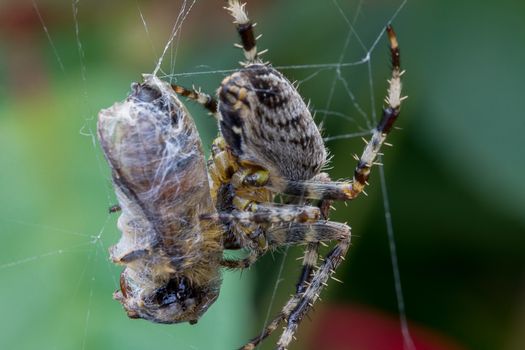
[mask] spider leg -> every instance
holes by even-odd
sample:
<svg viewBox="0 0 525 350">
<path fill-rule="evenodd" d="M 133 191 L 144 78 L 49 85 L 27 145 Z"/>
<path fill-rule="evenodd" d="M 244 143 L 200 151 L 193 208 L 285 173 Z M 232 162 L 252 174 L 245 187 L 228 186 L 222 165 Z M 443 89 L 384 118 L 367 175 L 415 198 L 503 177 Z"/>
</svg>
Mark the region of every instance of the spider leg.
<svg viewBox="0 0 525 350">
<path fill-rule="evenodd" d="M 312 223 L 300 223 L 282 224 L 277 226 L 273 226 L 266 231 L 266 237 L 271 248 L 275 248 L 285 245 L 297 245 L 307 243 L 314 243 L 331 241 L 335 240 L 339 241 L 344 239 L 350 235 L 350 228 L 345 224 L 337 222 L 323 220 Z"/>
<path fill-rule="evenodd" d="M 241 39 L 242 45 L 235 45 L 238 47 L 242 48 L 247 62 L 241 62 L 241 65 L 247 65 L 260 62 L 259 55 L 265 52 L 257 52 L 256 42 L 258 37 L 256 39 L 253 29 L 255 25 L 250 20 L 245 9 L 245 3 L 241 4 L 238 0 L 228 0 L 228 6 L 224 8 L 230 13 L 234 19 L 234 23 L 236 26 L 237 31 Z"/>
<path fill-rule="evenodd" d="M 171 86 L 176 93 L 189 99 L 201 105 L 211 113 L 217 120 L 221 119 L 220 115 L 218 112 L 218 104 L 217 100 L 210 95 L 202 92 L 202 91 L 194 89 L 189 89 L 179 85 L 171 84 Z"/>
<path fill-rule="evenodd" d="M 400 66 L 400 53 L 396 36 L 390 24 L 386 29 L 390 44 L 390 50 L 392 65 L 392 72 L 387 93 L 385 100 L 386 106 L 383 111 L 381 120 L 373 131 L 370 140 L 366 141 L 366 146 L 361 156 L 354 156 L 359 161 L 354 171 L 353 180 L 349 182 L 344 181 L 323 183 L 316 181 L 294 181 L 273 176 L 271 176 L 265 187 L 269 188 L 273 191 L 304 198 L 315 199 L 346 200 L 350 200 L 355 198 L 363 191 L 369 177 L 371 169 L 373 165 L 382 165 L 375 162 L 380 150 L 399 115 L 401 104 L 405 97 L 401 97 L 401 78 L 402 72 Z"/>
<path fill-rule="evenodd" d="M 390 24 L 386 29 L 390 41 L 392 62 L 393 67 L 392 76 L 386 100 L 388 107 L 383 110 L 383 117 L 379 124 L 376 128 L 372 137 L 361 157 L 354 173 L 353 185 L 352 198 L 362 192 L 368 178 L 371 166 L 375 159 L 380 148 L 398 115 L 400 106 L 402 100 L 401 95 L 400 68 L 399 51 L 395 34 Z M 296 302 L 290 302 L 289 304 L 294 306 L 287 318 L 287 325 L 277 344 L 277 349 L 282 350 L 286 349 L 292 340 L 300 322 L 319 296 L 327 281 L 335 271 L 342 261 L 350 245 L 350 235 L 345 239 L 341 239 L 326 257 L 323 264 L 315 273 L 310 283 L 303 294 L 299 298 Z M 296 298 L 300 295 L 296 294 Z"/>
<path fill-rule="evenodd" d="M 293 181 L 277 178 L 271 178 L 264 186 L 274 191 L 302 198 L 313 199 L 332 200 L 340 199 L 345 200 L 354 198 L 362 192 L 367 182 L 371 168 L 380 149 L 399 114 L 401 102 L 401 76 L 398 44 L 392 27 L 388 25 L 386 29 L 389 38 L 392 63 L 392 76 L 389 82 L 388 94 L 385 101 L 387 105 L 383 110 L 383 115 L 371 138 L 358 161 L 352 182 L 341 182 L 311 181 Z M 332 238 L 338 241 L 337 245 L 327 254 L 322 265 L 311 277 L 308 273 L 308 265 L 313 266 L 318 257 L 314 245 L 318 242 L 310 242 L 311 234 L 303 232 L 301 240 L 310 244 L 305 253 L 303 272 L 300 277 L 304 284 L 298 284 L 296 294 L 290 299 L 277 317 L 264 329 L 262 333 L 241 349 L 248 350 L 252 349 L 275 330 L 284 319 L 288 322 L 277 344 L 277 349 L 284 350 L 290 344 L 300 322 L 318 298 L 327 281 L 332 275 L 340 264 L 350 245 L 350 234 Z M 270 230 L 267 234 L 270 245 L 295 244 L 300 240 L 293 227 L 302 224 L 292 224 L 285 229 Z M 317 237 L 321 242 L 325 237 L 317 232 Z"/>
<path fill-rule="evenodd" d="M 252 224 L 264 224 L 296 222 L 310 222 L 317 221 L 320 217 L 320 212 L 319 208 L 311 206 L 295 205 L 261 204 L 257 204 L 253 203 L 249 210 L 250 211 L 235 210 L 228 212 L 222 212 L 211 215 L 202 215 L 201 219 L 215 220 L 227 224 L 234 222 L 247 225 Z"/>
<path fill-rule="evenodd" d="M 281 311 L 264 329 L 259 335 L 253 338 L 246 344 L 237 350 L 252 350 L 256 348 L 260 343 L 274 332 L 282 321 L 287 318 L 296 306 L 298 302 L 297 298 L 294 297 L 288 301 Z"/>
<path fill-rule="evenodd" d="M 211 156 L 208 162 L 208 171 L 211 195 L 215 203 L 227 201 L 224 203 L 218 203 L 218 207 L 230 209 L 235 195 L 234 189 L 228 189 L 224 188 L 224 185 L 229 183 L 232 176 L 238 169 L 239 167 L 235 158 L 228 150 L 224 138 L 220 137 L 217 137 L 212 144 Z M 222 196 L 222 200 L 220 200 L 221 192 L 224 192 Z"/>
<path fill-rule="evenodd" d="M 334 272 L 348 248 L 350 241 L 350 229 L 347 225 L 340 223 L 328 221 L 320 221 L 314 224 L 304 223 L 295 223 L 288 225 L 284 225 L 268 230 L 267 236 L 270 247 L 277 247 L 287 244 L 316 243 L 323 241 L 330 241 L 335 240 L 339 242 L 334 249 L 327 255 L 323 264 L 314 274 L 312 280 L 304 292 L 297 292 L 287 303 L 281 311 L 260 334 L 240 349 L 245 350 L 252 350 L 262 341 L 274 332 L 282 321 L 288 320 L 288 324 L 285 332 L 281 337 L 292 337 L 298 324 L 304 315 L 314 303 L 327 280 Z M 303 306 L 306 302 L 306 308 Z M 293 314 L 294 318 L 290 318 Z"/>
<path fill-rule="evenodd" d="M 326 220 L 327 218 L 330 201 L 321 201 L 317 207 L 298 204 L 277 205 L 279 204 L 266 205 L 260 204 L 253 204 L 249 211 L 243 211 L 235 210 L 228 212 L 223 212 L 210 216 L 200 217 L 203 219 L 212 219 L 217 220 L 226 225 L 236 223 L 248 225 L 257 224 L 268 224 L 298 222 L 312 222 L 316 221 L 321 217 Z M 318 257 L 317 253 L 319 242 L 307 244 L 303 261 L 303 267 L 300 278 L 297 284 L 297 292 L 303 292 L 312 277 L 312 272 Z M 251 265 L 258 259 L 259 255 L 255 254 L 251 255 L 246 258 L 241 260 L 225 261 L 224 266 L 231 268 L 245 268 Z M 316 177 L 325 181 L 330 181 L 329 177 L 324 174 L 320 174 Z"/>
<path fill-rule="evenodd" d="M 302 268 L 299 280 L 296 285 L 296 293 L 299 294 L 304 292 L 306 288 L 311 282 L 313 276 L 313 272 L 316 265 L 318 257 L 319 242 L 313 243 L 307 243 L 305 250 L 302 264 Z"/>
<path fill-rule="evenodd" d="M 350 235 L 347 238 L 340 240 L 337 244 L 326 256 L 324 262 L 319 269 L 315 273 L 313 278 L 310 284 L 302 295 L 296 295 L 294 298 L 298 299 L 290 304 L 294 305 L 294 309 L 289 314 L 287 318 L 287 325 L 278 342 L 276 349 L 283 350 L 287 348 L 297 330 L 298 326 L 302 319 L 310 309 L 318 298 L 320 293 L 328 280 L 333 274 L 344 258 L 348 250 L 350 243 Z"/>
<path fill-rule="evenodd" d="M 245 242 L 240 245 L 250 248 L 250 253 L 246 258 L 238 260 L 232 259 L 222 259 L 221 266 L 232 269 L 243 269 L 252 265 L 261 256 L 267 251 L 268 247 L 267 236 L 261 229 L 261 225 L 267 226 L 272 224 L 296 222 L 302 223 L 307 222 L 316 222 L 320 217 L 320 211 L 317 207 L 297 205 L 265 205 L 257 204 L 253 211 L 241 211 L 237 210 L 211 215 L 202 215 L 200 220 L 213 220 L 218 221 L 227 226 L 235 223 L 246 226 L 244 231 L 248 233 L 237 239 Z M 315 254 L 315 259 L 313 265 L 317 259 Z M 282 236 L 283 232 L 278 234 Z M 309 269 L 308 275 L 311 273 Z M 271 237 L 275 234 L 271 234 Z"/>
<path fill-rule="evenodd" d="M 302 264 L 302 268 L 299 280 L 296 285 L 296 293 L 298 294 L 303 293 L 309 283 L 310 283 L 313 276 L 313 271 L 317 262 L 318 258 L 319 243 L 310 243 L 306 245 Z M 329 211 L 331 206 L 332 201 L 324 200 L 319 202 L 317 206 L 320 210 L 322 219 L 328 220 Z M 330 182 L 331 180 L 328 174 L 324 173 L 320 173 L 314 177 L 314 181 L 315 180 L 322 182 Z"/>
</svg>

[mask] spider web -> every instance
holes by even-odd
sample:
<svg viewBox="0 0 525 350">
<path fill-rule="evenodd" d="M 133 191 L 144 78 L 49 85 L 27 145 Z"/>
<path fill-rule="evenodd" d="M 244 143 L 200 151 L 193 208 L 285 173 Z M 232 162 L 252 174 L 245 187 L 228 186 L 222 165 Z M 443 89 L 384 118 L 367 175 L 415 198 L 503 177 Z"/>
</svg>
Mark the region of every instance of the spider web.
<svg viewBox="0 0 525 350">
<path fill-rule="evenodd" d="M 71 186 L 64 185 L 65 199 L 35 186 L 19 192 L 4 186 L 8 181 L 2 181 L 2 198 L 15 198 L 0 217 L 3 253 L 0 260 L 0 275 L 4 282 L 2 284 L 2 306 L 9 316 L 2 328 L 6 332 L 0 341 L 0 348 L 72 349 L 162 347 L 164 348 L 214 349 L 238 346 L 252 335 L 253 328 L 247 326 L 253 320 L 249 288 L 255 277 L 251 270 L 243 274 L 225 273 L 220 298 L 197 325 L 156 325 L 141 321 L 128 321 L 118 303 L 111 300 L 111 291 L 118 289 L 119 268 L 108 262 L 108 247 L 115 243 L 120 235 L 116 230 L 116 215 L 108 215 L 105 210 L 115 203 L 110 177 L 96 140 L 96 111 L 125 97 L 128 85 L 116 84 L 99 92 L 101 78 L 107 78 L 108 72 L 92 72 L 88 58 L 97 47 L 86 39 L 89 29 L 83 11 L 93 11 L 83 0 L 72 0 L 69 8 L 72 36 L 68 41 L 70 51 L 66 52 L 56 43 L 63 39 L 46 19 L 47 12 L 41 9 L 50 4 L 32 0 L 32 5 L 53 56 L 53 64 L 65 80 L 75 80 L 77 89 L 70 95 L 72 102 L 61 107 L 64 114 L 78 117 L 67 122 L 66 130 L 75 135 L 73 151 L 83 151 L 92 158 L 70 164 L 84 170 L 94 166 L 96 171 L 88 171 L 92 178 L 82 177 L 82 171 L 72 172 L 79 177 Z M 301 92 L 310 101 L 317 120 L 323 123 L 328 148 L 334 149 L 334 171 L 338 163 L 350 159 L 351 153 L 359 152 L 363 146 L 353 141 L 369 135 L 378 118 L 376 108 L 381 106 L 381 99 L 374 94 L 385 89 L 382 78 L 389 76 L 386 68 L 377 74 L 371 59 L 377 55 L 379 63 L 388 60 L 384 47 L 384 24 L 392 22 L 403 8 L 407 0 L 388 5 L 384 11 L 372 12 L 377 15 L 372 24 L 363 25 L 363 18 L 370 19 L 367 12 L 374 9 L 366 1 L 356 1 L 350 5 L 335 0 L 326 3 L 322 15 L 339 21 L 341 30 L 319 61 L 309 59 L 309 54 L 321 48 L 312 46 L 297 60 L 283 59 L 286 53 L 294 48 L 279 40 L 276 34 L 288 26 L 286 12 L 295 9 L 299 3 L 293 1 L 270 5 L 276 9 L 278 5 L 282 10 L 272 18 L 258 15 L 256 3 L 248 4 L 250 17 L 258 18 L 261 25 L 256 29 L 266 36 L 258 42 L 264 48 L 274 46 L 266 58 L 292 80 L 296 80 Z M 145 60 L 139 64 L 144 70 L 135 72 L 135 81 L 143 71 L 152 71 L 163 78 L 189 86 L 202 86 L 205 91 L 213 91 L 223 77 L 237 69 L 236 60 L 240 54 L 227 45 L 227 50 L 218 47 L 206 48 L 206 35 L 201 29 L 202 43 L 193 48 L 188 44 L 192 37 L 182 31 L 197 30 L 198 17 L 204 14 L 210 2 L 194 0 L 176 1 L 169 9 L 175 10 L 168 17 L 171 18 L 172 27 L 166 28 L 159 40 L 154 13 L 144 11 L 145 3 L 137 2 L 130 10 L 122 4 L 101 11 L 108 20 L 114 20 L 124 10 L 134 14 L 133 27 L 150 49 L 150 54 L 138 55 Z M 407 324 L 384 168 L 374 169 L 379 175 L 401 329 L 406 349 L 414 349 Z M 265 307 L 265 324 L 280 307 L 277 295 L 285 279 L 294 284 L 297 275 L 287 276 L 284 272 L 286 262 L 295 263 L 288 258 L 288 249 L 282 252 L 282 259 L 274 258 L 278 268 L 270 290 L 269 303 Z M 208 149 L 214 135 L 213 123 L 201 117 L 203 112 L 189 105 Z M 21 161 L 36 161 L 38 150 L 36 141 L 25 144 L 27 150 L 22 150 L 12 158 Z M 70 204 L 60 206 L 62 213 L 42 210 L 46 204 L 25 202 L 24 198 L 41 198 L 44 203 L 48 199 Z M 197 64 L 182 61 L 181 46 L 184 45 L 189 51 L 206 48 L 208 54 L 201 55 Z M 69 206 L 78 206 L 81 212 L 85 202 L 96 203 L 97 211 L 87 205 L 86 217 L 76 211 L 71 211 Z M 97 189 L 94 194 L 78 191 L 79 197 L 75 197 L 77 185 Z M 34 336 L 26 339 L 21 336 L 31 326 Z M 24 174 L 25 183 L 31 183 L 36 179 L 31 174 Z M 75 51 L 77 64 L 65 57 Z M 57 137 L 50 131 L 40 137 L 44 142 L 47 137 Z M 210 55 L 211 49 L 220 50 L 216 58 Z M 340 144 L 353 152 L 339 152 Z M 314 31 L 308 33 L 295 33 L 304 36 L 314 35 Z M 6 180 L 16 173 L 6 172 Z M 276 21 L 275 28 L 270 27 L 270 21 Z M 375 89 L 378 80 L 383 89 Z M 202 338 L 202 328 L 209 332 Z M 76 212 L 70 220 L 67 213 Z M 8 146 L 9 138 L 1 138 Z"/>
</svg>

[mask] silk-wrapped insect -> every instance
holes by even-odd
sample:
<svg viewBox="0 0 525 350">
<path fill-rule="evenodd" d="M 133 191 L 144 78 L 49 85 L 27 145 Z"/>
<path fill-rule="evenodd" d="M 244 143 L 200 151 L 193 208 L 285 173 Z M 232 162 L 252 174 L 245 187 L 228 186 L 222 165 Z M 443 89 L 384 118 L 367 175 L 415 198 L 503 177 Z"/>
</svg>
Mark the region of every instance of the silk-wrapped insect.
<svg viewBox="0 0 525 350">
<path fill-rule="evenodd" d="M 112 261 L 125 266 L 120 278 L 120 291 L 114 292 L 114 298 L 120 301 L 131 318 L 142 318 L 161 323 L 195 322 L 218 297 L 221 280 L 219 266 L 222 255 L 221 238 L 217 225 L 212 221 L 198 219 L 202 215 L 216 212 L 210 194 L 207 171 L 199 135 L 190 114 L 177 98 L 170 86 L 152 75 L 144 75 L 144 83 L 133 83 L 127 99 L 99 112 L 98 135 L 103 151 L 112 171 L 112 179 L 121 211 L 117 226 L 122 233 L 120 241 L 109 250 Z"/>
</svg>

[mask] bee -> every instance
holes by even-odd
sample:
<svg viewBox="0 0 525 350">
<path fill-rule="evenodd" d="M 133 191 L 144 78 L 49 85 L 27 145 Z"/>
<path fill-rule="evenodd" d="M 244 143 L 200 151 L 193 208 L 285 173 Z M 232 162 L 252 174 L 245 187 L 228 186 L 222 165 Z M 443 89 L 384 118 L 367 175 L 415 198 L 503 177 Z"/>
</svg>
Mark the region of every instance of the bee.
<svg viewBox="0 0 525 350">
<path fill-rule="evenodd" d="M 218 297 L 221 280 L 218 266 L 222 257 L 221 234 L 215 222 L 199 220 L 200 215 L 216 212 L 211 199 L 205 160 L 199 135 L 189 113 L 168 84 L 151 75 L 144 75 L 144 83 L 132 83 L 130 95 L 123 101 L 99 112 L 98 137 L 105 157 L 111 168 L 113 183 L 121 212 L 118 222 L 118 227 L 122 234 L 119 242 L 109 250 L 112 262 L 125 266 L 120 278 L 120 290 L 114 293 L 114 298 L 121 302 L 129 317 L 146 319 L 159 323 L 197 322 L 200 317 Z"/>
</svg>

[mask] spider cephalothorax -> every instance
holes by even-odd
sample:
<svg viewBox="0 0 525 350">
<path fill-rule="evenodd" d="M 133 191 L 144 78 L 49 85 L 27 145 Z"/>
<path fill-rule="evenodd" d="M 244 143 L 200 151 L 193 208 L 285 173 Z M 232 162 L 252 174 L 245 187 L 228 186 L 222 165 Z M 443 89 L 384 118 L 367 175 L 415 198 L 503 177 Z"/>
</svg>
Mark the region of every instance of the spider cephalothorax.
<svg viewBox="0 0 525 350">
<path fill-rule="evenodd" d="M 392 73 L 382 119 L 374 130 L 361 156 L 355 156 L 358 162 L 351 181 L 334 182 L 321 170 L 327 161 L 327 153 L 320 133 L 307 106 L 295 88 L 278 70 L 260 60 L 252 24 L 239 0 L 229 0 L 227 10 L 233 15 L 246 60 L 240 69 L 222 80 L 216 97 L 175 85 L 170 86 L 151 76 L 145 76 L 144 84 L 136 85 L 127 100 L 101 112 L 99 118 L 99 136 L 106 156 L 113 170 L 113 179 L 122 211 L 118 225 L 124 236 L 111 252 L 114 261 L 126 265 L 121 280 L 121 290 L 115 294 L 132 317 L 146 318 L 156 322 L 195 322 L 218 297 L 220 268 L 241 269 L 248 267 L 269 250 L 288 245 L 306 244 L 303 267 L 295 293 L 275 319 L 271 321 L 261 334 L 242 348 L 251 350 L 283 322 L 287 325 L 277 344 L 278 349 L 285 349 L 292 340 L 299 324 L 343 259 L 350 245 L 350 228 L 345 224 L 328 221 L 328 209 L 332 200 L 351 200 L 363 192 L 376 157 L 400 111 L 401 97 L 401 75 L 398 45 L 392 28 L 387 26 L 392 62 Z M 220 136 L 213 142 L 210 159 L 205 169 L 200 141 L 191 117 L 176 97 L 176 93 L 199 102 L 219 120 Z M 316 270 L 319 243 L 334 241 L 335 245 Z M 222 258 L 223 250 L 246 249 L 249 255 L 242 260 Z M 278 204 L 273 201 L 277 195 L 285 195 L 286 204 Z"/>
</svg>

